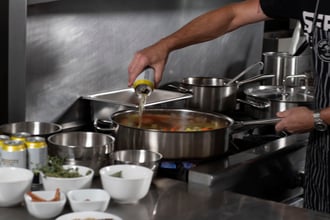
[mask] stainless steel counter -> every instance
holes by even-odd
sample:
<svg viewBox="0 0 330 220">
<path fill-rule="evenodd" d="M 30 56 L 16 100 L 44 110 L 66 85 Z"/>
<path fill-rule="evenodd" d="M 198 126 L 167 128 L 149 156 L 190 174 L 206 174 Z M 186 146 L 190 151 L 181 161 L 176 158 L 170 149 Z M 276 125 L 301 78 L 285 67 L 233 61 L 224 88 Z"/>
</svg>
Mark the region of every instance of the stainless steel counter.
<svg viewBox="0 0 330 220">
<path fill-rule="evenodd" d="M 212 180 L 212 184 L 208 184 L 191 181 L 187 182 L 164 178 L 159 177 L 154 180 L 147 196 L 136 204 L 126 205 L 121 204 L 111 201 L 107 212 L 120 216 L 123 220 L 156 220 L 169 219 L 173 220 L 178 219 L 182 220 L 195 219 L 201 220 L 212 219 L 236 219 L 241 220 L 245 219 L 262 220 L 311 219 L 317 220 L 322 219 L 330 219 L 330 215 L 316 212 L 279 203 L 240 194 L 228 191 L 228 185 L 233 186 L 233 183 L 229 184 L 227 179 L 237 179 L 238 175 L 242 180 L 242 172 L 245 168 L 259 157 L 263 157 L 266 162 L 275 158 L 264 158 L 270 153 L 279 155 L 282 151 L 300 152 L 306 142 L 306 135 L 293 135 L 288 138 L 280 139 L 262 146 L 240 153 L 245 155 L 235 154 L 240 158 L 229 157 L 227 162 L 224 167 L 221 161 L 212 165 L 212 169 L 207 169 L 209 166 L 202 166 L 193 170 L 190 179 L 195 175 L 204 177 L 208 180 Z M 29 215 L 23 203 L 19 206 L 8 208 L 0 208 L 0 220 L 15 219 L 24 219 L 29 220 L 36 219 Z M 289 156 L 286 160 L 280 160 L 279 163 L 298 164 L 301 161 Z M 93 188 L 100 188 L 101 186 L 99 177 L 94 177 Z M 71 212 L 69 204 L 67 204 L 62 214 Z M 246 157 L 246 153 L 253 153 L 253 157 L 250 156 Z M 214 167 L 217 167 L 217 172 L 214 171 Z M 222 168 L 225 171 L 219 173 Z M 260 165 L 266 168 L 265 164 Z M 248 175 L 249 179 L 254 178 Z M 247 184 L 245 179 L 243 184 Z M 287 156 L 291 154 L 284 154 Z"/>
<path fill-rule="evenodd" d="M 236 219 L 240 220 L 247 219 L 261 220 L 294 219 L 298 219 L 302 220 L 309 219 L 330 219 L 330 215 L 311 211 L 310 210 L 293 207 L 282 204 L 233 193 L 226 191 L 218 190 L 216 186 L 211 188 L 198 184 L 188 184 L 184 182 L 170 179 L 156 179 L 153 183 L 150 191 L 146 197 L 136 204 L 130 205 L 126 205 L 118 204 L 111 200 L 107 212 L 117 215 L 126 220 L 134 219 L 135 220 L 146 220 L 151 219 L 156 220 L 169 219 L 174 220 L 176 219 L 181 220 L 196 219 L 200 220 L 211 219 Z M 15 220 L 22 219 L 29 220 L 36 219 L 29 215 L 23 204 L 19 206 L 8 208 L 0 208 L 0 220 L 15 219 Z M 71 211 L 68 204 L 63 213 L 67 213 Z M 95 186 L 99 185 L 99 180 L 95 178 Z"/>
</svg>

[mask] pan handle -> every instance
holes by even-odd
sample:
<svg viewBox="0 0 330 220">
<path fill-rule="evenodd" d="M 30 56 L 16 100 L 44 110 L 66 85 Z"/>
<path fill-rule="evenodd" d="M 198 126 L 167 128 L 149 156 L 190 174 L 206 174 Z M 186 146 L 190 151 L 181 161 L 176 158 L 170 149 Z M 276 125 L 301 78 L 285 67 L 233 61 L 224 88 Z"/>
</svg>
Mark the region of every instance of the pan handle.
<svg viewBox="0 0 330 220">
<path fill-rule="evenodd" d="M 280 118 L 273 118 L 269 119 L 256 120 L 246 121 L 235 121 L 235 124 L 234 122 L 233 127 L 234 129 L 239 128 L 246 126 L 253 125 L 274 125 L 282 119 Z"/>
<path fill-rule="evenodd" d="M 244 80 L 240 81 L 237 82 L 237 85 L 240 86 L 244 84 L 254 82 L 260 80 L 272 78 L 276 75 L 270 74 L 272 75 L 258 75 Z"/>
<path fill-rule="evenodd" d="M 250 66 L 244 70 L 235 77 L 227 82 L 226 85 L 228 86 L 234 83 L 240 78 L 247 73 L 256 67 L 258 67 L 258 71 L 264 70 L 263 69 L 264 65 L 265 64 L 261 61 L 258 62 Z"/>
</svg>

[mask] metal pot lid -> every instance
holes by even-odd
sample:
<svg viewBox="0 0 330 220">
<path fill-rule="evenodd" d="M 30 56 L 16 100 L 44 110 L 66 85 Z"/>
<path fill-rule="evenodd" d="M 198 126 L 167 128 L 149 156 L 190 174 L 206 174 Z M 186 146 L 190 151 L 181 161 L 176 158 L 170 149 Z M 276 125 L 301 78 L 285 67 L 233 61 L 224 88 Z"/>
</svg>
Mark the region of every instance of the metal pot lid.
<svg viewBox="0 0 330 220">
<path fill-rule="evenodd" d="M 314 98 L 313 93 L 313 89 L 311 88 L 306 89 L 306 87 L 295 87 L 283 88 L 283 86 L 254 86 L 256 87 L 251 87 L 244 90 L 245 95 L 259 99 L 269 100 L 271 101 L 292 102 L 313 102 Z"/>
</svg>

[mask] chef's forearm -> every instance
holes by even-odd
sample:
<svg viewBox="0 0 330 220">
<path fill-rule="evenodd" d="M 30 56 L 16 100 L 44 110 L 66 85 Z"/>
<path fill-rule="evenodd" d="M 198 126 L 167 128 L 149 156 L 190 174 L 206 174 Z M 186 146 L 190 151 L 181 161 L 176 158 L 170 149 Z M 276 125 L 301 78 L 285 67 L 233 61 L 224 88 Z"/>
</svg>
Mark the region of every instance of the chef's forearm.
<svg viewBox="0 0 330 220">
<path fill-rule="evenodd" d="M 208 13 L 196 18 L 180 29 L 162 40 L 164 42 L 167 44 L 170 51 L 188 46 L 199 43 L 214 39 L 220 36 L 229 31 L 230 24 L 234 16 L 232 11 L 231 6 L 226 6 L 225 8 L 212 11 Z"/>
</svg>

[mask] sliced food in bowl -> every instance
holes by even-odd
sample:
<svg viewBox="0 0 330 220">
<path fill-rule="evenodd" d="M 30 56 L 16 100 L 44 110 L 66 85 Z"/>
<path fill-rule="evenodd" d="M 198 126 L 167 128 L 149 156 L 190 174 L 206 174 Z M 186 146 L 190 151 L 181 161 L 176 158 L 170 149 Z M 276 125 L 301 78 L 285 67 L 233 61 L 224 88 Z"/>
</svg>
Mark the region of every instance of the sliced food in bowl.
<svg viewBox="0 0 330 220">
<path fill-rule="evenodd" d="M 37 191 L 29 192 L 24 195 L 24 200 L 29 214 L 39 219 L 47 219 L 55 217 L 62 213 L 63 210 L 67 200 L 65 194 L 57 189 L 58 190 L 44 191 Z"/>
<path fill-rule="evenodd" d="M 77 189 L 90 188 L 91 186 L 94 173 L 93 169 L 84 166 L 72 165 L 61 165 L 58 161 L 54 160 L 53 163 L 50 163 L 46 166 L 40 169 L 42 183 L 45 190 L 55 190 L 58 188 L 65 193 L 71 190 Z"/>
</svg>

